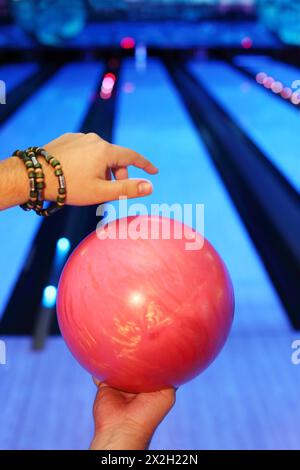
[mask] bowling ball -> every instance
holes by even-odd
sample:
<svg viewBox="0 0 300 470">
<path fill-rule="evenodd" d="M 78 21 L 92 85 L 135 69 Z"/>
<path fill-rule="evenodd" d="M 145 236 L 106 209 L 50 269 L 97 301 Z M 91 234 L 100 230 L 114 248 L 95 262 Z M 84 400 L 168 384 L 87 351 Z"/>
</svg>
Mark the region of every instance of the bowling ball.
<svg viewBox="0 0 300 470">
<path fill-rule="evenodd" d="M 172 386 L 176 387 L 193 378 L 207 367 L 214 359 L 222 348 L 229 333 L 233 318 L 234 302 L 232 285 L 226 268 L 219 255 L 208 241 L 190 227 L 168 218 L 156 216 L 135 216 L 110 222 L 83 240 L 70 257 L 63 271 L 59 284 L 57 304 L 58 320 L 62 334 L 73 355 L 92 375 L 118 389 L 134 393 L 154 391 Z"/>
</svg>

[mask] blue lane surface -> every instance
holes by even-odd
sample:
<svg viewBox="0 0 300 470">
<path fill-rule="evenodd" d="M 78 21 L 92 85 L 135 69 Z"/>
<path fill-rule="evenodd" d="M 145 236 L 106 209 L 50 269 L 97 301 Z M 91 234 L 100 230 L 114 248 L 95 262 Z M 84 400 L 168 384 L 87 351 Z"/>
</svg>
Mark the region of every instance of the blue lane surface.
<svg viewBox="0 0 300 470">
<path fill-rule="evenodd" d="M 155 192 L 151 197 L 141 201 L 148 206 L 153 203 L 184 204 L 190 203 L 194 206 L 198 203 L 205 203 L 205 234 L 223 256 L 232 275 L 236 291 L 237 311 L 235 329 L 256 330 L 272 329 L 279 330 L 288 328 L 286 318 L 269 279 L 250 239 L 222 183 L 211 162 L 205 147 L 197 135 L 165 71 L 159 62 L 151 61 L 147 73 L 136 72 L 132 62 L 126 62 L 122 76 L 123 82 L 131 83 L 135 89 L 134 93 L 128 94 L 123 92 L 119 99 L 116 122 L 115 139 L 118 144 L 132 147 L 153 159 L 160 169 L 160 174 L 154 178 Z M 135 176 L 140 173 L 133 171 L 131 175 Z"/>
<path fill-rule="evenodd" d="M 234 63 L 243 67 L 253 73 L 264 72 L 271 76 L 276 80 L 280 81 L 286 86 L 292 87 L 294 81 L 299 80 L 300 84 L 300 69 L 294 66 L 277 61 L 267 56 L 238 56 L 234 58 Z"/>
<path fill-rule="evenodd" d="M 35 72 L 38 70 L 38 65 L 34 63 L 25 63 L 21 65 L 19 64 L 9 64 L 0 66 L 0 80 L 4 81 L 6 85 L 6 89 L 7 93 L 11 92 L 12 90 Z"/>
<path fill-rule="evenodd" d="M 252 80 L 221 61 L 194 61 L 189 64 L 189 69 L 193 74 L 204 86 L 207 90 L 221 105 L 224 109 L 245 132 L 287 179 L 296 190 L 300 191 L 300 176 L 299 153 L 300 144 L 299 121 L 299 112 L 296 107 L 287 106 L 284 100 L 281 101 L 271 93 L 260 87 Z"/>
<path fill-rule="evenodd" d="M 160 175 L 153 178 L 156 190 L 151 198 L 137 201 L 148 205 L 154 202 L 205 203 L 206 211 L 205 233 L 223 256 L 229 267 L 235 286 L 237 304 L 234 331 L 220 357 L 206 372 L 177 391 L 177 404 L 156 432 L 151 447 L 157 449 L 299 449 L 299 424 L 300 418 L 299 395 L 300 380 L 299 369 L 291 364 L 291 340 L 297 338 L 287 325 L 286 318 L 262 265 L 233 205 L 211 161 L 209 156 L 163 66 L 158 61 L 150 61 L 147 72 L 143 74 L 136 71 L 132 62 L 127 60 L 121 78 L 121 90 L 127 84 L 119 98 L 115 134 L 115 142 L 137 149 L 154 160 L 160 168 Z M 1 416 L 0 449 L 79 449 L 88 447 L 93 431 L 91 412 L 95 390 L 90 377 L 76 362 L 67 350 L 62 338 L 54 337 L 49 339 L 46 349 L 37 353 L 30 349 L 30 338 L 7 338 L 8 364 L 0 369 L 0 403 L 6 403 Z M 124 90 L 135 90 L 129 95 Z M 140 174 L 137 170 L 131 176 Z"/>
<path fill-rule="evenodd" d="M 94 63 L 73 63 L 66 66 L 37 91 L 34 96 L 19 109 L 0 129 L 1 153 L 2 158 L 10 156 L 16 147 L 25 148 L 33 144 L 38 145 L 43 145 L 62 134 L 66 132 L 77 132 L 81 125 L 94 97 L 95 90 L 103 69 L 103 64 Z M 40 218 L 34 214 L 24 213 L 20 208 L 13 208 L 0 214 L 0 241 L 6 249 L 2 251 L 0 266 L 0 317 L 2 315 L 13 288 L 18 278 L 19 274 L 30 254 L 33 240 L 41 222 Z"/>
<path fill-rule="evenodd" d="M 160 62 L 152 60 L 144 74 L 136 71 L 132 61 L 126 61 L 121 78 L 122 83 L 130 83 L 135 92 L 130 94 L 123 92 L 118 103 L 115 133 L 115 140 L 118 144 L 133 147 L 153 160 L 160 169 L 160 174 L 153 179 L 155 191 L 151 198 L 137 201 L 149 205 L 153 203 L 205 203 L 205 234 L 222 255 L 229 269 L 234 283 L 236 299 L 236 315 L 233 331 L 226 346 L 218 359 L 205 373 L 179 390 L 176 406 L 158 430 L 152 442 L 152 449 L 211 449 L 296 448 L 298 444 L 295 433 L 300 412 L 294 387 L 296 370 L 290 361 L 292 334 L 282 307 L 253 245 L 201 140 L 197 134 L 177 92 Z M 132 176 L 140 175 L 139 171 L 132 171 Z"/>
</svg>

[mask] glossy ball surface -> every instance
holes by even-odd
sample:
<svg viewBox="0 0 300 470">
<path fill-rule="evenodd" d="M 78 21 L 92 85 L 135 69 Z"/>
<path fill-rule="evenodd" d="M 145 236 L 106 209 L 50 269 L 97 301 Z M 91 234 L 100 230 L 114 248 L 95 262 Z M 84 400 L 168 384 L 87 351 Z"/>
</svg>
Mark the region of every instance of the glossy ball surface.
<svg viewBox="0 0 300 470">
<path fill-rule="evenodd" d="M 232 286 L 227 270 L 219 255 L 207 240 L 192 229 L 176 221 L 164 217 L 138 216 L 116 220 L 85 238 L 72 254 L 65 267 L 60 280 L 57 305 L 58 317 L 61 331 L 69 348 L 75 357 L 92 375 L 116 388 L 135 393 L 153 391 L 172 386 L 178 386 L 191 379 L 205 369 L 214 359 L 222 348 L 229 333 L 233 318 L 234 302 Z M 198 243 L 200 249 L 186 249 Z M 167 239 L 162 239 L 163 230 L 167 230 Z M 180 230 L 183 235 L 179 238 Z"/>
</svg>

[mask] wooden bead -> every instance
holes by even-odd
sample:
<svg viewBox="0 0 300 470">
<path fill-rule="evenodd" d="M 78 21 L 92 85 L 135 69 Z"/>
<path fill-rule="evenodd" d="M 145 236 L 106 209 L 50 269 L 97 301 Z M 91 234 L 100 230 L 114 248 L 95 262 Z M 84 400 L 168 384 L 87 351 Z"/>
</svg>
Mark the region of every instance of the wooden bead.
<svg viewBox="0 0 300 470">
<path fill-rule="evenodd" d="M 59 184 L 61 189 L 66 189 L 65 177 L 63 175 L 59 177 Z"/>
</svg>

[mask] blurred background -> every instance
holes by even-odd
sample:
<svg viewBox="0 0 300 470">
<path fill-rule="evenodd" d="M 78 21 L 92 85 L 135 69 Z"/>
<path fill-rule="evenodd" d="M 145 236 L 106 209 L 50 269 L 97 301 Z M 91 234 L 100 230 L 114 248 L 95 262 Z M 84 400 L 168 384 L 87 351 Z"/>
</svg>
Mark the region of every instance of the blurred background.
<svg viewBox="0 0 300 470">
<path fill-rule="evenodd" d="M 175 407 L 156 433 L 151 445 L 155 449 L 299 449 L 300 406 L 299 402 L 300 370 L 295 341 L 300 340 L 300 203 L 300 137 L 299 128 L 300 76 L 300 1 L 273 0 L 0 0 L 0 159 L 8 158 L 15 149 L 44 144 L 66 132 L 96 132 L 109 141 L 135 149 L 150 158 L 161 169 L 154 181 L 156 191 L 145 203 L 205 203 L 205 234 L 225 260 L 233 280 L 236 297 L 236 315 L 231 336 L 219 358 L 205 373 L 179 390 Z M 88 447 L 93 431 L 91 410 L 95 391 L 89 376 L 72 358 L 59 333 L 55 312 L 56 291 L 60 272 L 70 252 L 97 225 L 96 208 L 67 208 L 52 219 L 44 220 L 15 208 L 0 213 L 0 344 L 0 449 L 83 449 Z"/>
</svg>

